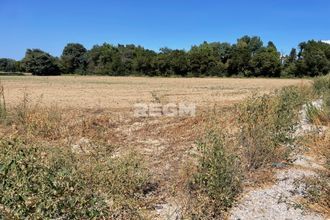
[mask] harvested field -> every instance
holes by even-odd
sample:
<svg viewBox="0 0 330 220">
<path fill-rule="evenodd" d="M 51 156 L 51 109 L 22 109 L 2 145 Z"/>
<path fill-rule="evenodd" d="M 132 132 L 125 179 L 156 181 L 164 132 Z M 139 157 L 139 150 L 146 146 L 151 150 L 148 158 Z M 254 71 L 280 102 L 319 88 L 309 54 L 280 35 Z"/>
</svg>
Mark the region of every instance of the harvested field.
<svg viewBox="0 0 330 220">
<path fill-rule="evenodd" d="M 294 79 L 250 79 L 228 78 L 158 78 L 136 77 L 113 77 L 91 76 L 55 76 L 49 77 L 27 76 L 2 76 L 0 79 L 5 88 L 6 98 L 9 105 L 14 104 L 21 100 L 24 93 L 28 94 L 30 100 L 35 101 L 39 101 L 48 105 L 57 105 L 63 107 L 70 107 L 84 109 L 107 108 L 120 110 L 129 109 L 137 102 L 159 102 L 166 103 L 186 101 L 191 103 L 195 103 L 199 107 L 203 107 L 217 105 L 222 106 L 231 104 L 237 102 L 253 92 L 267 92 L 290 85 L 297 85 L 308 82 L 308 80 Z"/>
</svg>

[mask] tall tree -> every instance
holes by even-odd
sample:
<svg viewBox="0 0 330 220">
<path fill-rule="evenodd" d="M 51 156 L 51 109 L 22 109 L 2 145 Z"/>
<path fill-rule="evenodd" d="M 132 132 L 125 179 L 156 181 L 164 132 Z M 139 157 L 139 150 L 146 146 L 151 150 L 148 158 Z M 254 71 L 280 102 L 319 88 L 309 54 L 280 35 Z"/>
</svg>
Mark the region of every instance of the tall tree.
<svg viewBox="0 0 330 220">
<path fill-rule="evenodd" d="M 84 46 L 78 43 L 68 43 L 63 50 L 61 58 L 61 61 L 65 72 L 68 73 L 83 73 L 86 67 L 87 61 L 86 63 L 86 58 L 85 53 L 86 55 L 87 50 Z"/>
<path fill-rule="evenodd" d="M 18 72 L 19 70 L 19 64 L 16 60 L 5 58 L 1 58 L 0 61 L 0 71 L 5 72 Z"/>
<path fill-rule="evenodd" d="M 323 75 L 329 73 L 330 69 L 330 55 L 329 53 L 330 49 L 330 45 L 326 43 L 320 42 L 322 41 L 317 42 L 312 40 L 313 41 L 304 42 L 299 45 L 300 50 L 298 54 L 297 69 L 297 73 L 296 75 L 300 76 L 305 75 L 310 76 L 314 76 Z"/>
<path fill-rule="evenodd" d="M 60 70 L 59 66 L 58 61 L 56 58 L 45 52 L 39 49 L 28 49 L 26 52 L 25 56 L 22 61 L 22 66 L 24 70 L 33 74 L 34 75 L 58 75 L 60 74 Z"/>
<path fill-rule="evenodd" d="M 250 64 L 253 70 L 254 76 L 273 77 L 279 77 L 280 75 L 281 69 L 281 65 L 280 54 L 276 49 L 276 47 L 267 45 L 267 48 L 263 48 L 257 51 L 255 55 L 251 58 Z"/>
</svg>

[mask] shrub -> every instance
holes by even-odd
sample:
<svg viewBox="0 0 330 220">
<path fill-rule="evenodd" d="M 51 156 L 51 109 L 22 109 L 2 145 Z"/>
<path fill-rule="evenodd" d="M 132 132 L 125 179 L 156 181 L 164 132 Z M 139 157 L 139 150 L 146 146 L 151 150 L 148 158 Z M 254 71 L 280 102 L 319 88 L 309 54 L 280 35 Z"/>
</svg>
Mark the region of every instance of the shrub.
<svg viewBox="0 0 330 220">
<path fill-rule="evenodd" d="M 238 106 L 238 121 L 240 126 L 239 139 L 240 145 L 243 147 L 248 169 L 256 169 L 273 162 L 284 160 L 286 159 L 290 152 L 288 145 L 292 143 L 294 139 L 292 133 L 294 132 L 298 119 L 298 114 L 300 106 L 305 102 L 305 96 L 301 93 L 301 89 L 294 87 L 288 87 L 276 92 L 275 94 L 259 96 L 252 96 Z"/>
<path fill-rule="evenodd" d="M 313 86 L 316 93 L 320 95 L 325 94 L 329 94 L 330 92 L 330 74 L 328 74 L 328 75 L 315 78 L 314 81 Z"/>
<path fill-rule="evenodd" d="M 74 158 L 62 154 L 53 149 L 52 150 L 40 147 L 26 146 L 15 139 L 14 141 L 1 141 L 0 153 L 1 181 L 0 186 L 1 204 L 4 208 L 0 211 L 3 216 L 9 215 L 18 218 L 32 218 L 36 219 L 49 218 L 65 218 L 69 219 L 88 218 L 103 216 L 107 214 L 106 204 L 104 200 L 95 189 L 89 187 L 86 181 L 82 178 L 82 174 L 75 165 Z"/>
<path fill-rule="evenodd" d="M 89 155 L 74 154 L 69 149 L 57 147 L 29 146 L 18 140 L 1 140 L 0 146 L 0 216 L 7 218 L 32 219 L 80 219 L 103 218 L 111 217 L 116 218 L 120 217 L 127 218 L 138 218 L 140 209 L 139 202 L 147 177 L 146 173 L 137 157 L 130 155 L 114 159 L 107 152 L 102 150 Z"/>
<path fill-rule="evenodd" d="M 199 213 L 199 215 L 210 217 L 213 216 L 217 216 L 233 204 L 235 198 L 241 190 L 241 172 L 239 160 L 238 158 L 230 148 L 226 146 L 224 137 L 223 137 L 215 132 L 210 132 L 202 141 L 198 142 L 198 145 L 200 153 L 199 161 L 196 174 L 194 177 L 194 182 L 202 197 L 205 196 L 204 204 L 205 206 L 201 209 L 203 213 Z"/>
</svg>

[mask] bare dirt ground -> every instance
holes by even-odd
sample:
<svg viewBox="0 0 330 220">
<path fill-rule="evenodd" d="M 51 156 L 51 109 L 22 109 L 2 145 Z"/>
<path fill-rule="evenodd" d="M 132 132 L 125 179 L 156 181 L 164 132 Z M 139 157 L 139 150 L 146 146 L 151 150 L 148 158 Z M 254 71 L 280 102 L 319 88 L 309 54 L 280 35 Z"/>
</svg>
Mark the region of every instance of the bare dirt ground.
<svg viewBox="0 0 330 220">
<path fill-rule="evenodd" d="M 82 109 L 108 108 L 115 109 L 130 109 L 136 102 L 153 102 L 156 100 L 163 103 L 178 102 L 186 101 L 192 103 L 196 103 L 197 106 L 219 105 L 222 106 L 237 102 L 253 92 L 268 92 L 285 86 L 306 83 L 308 80 L 292 79 L 247 79 L 225 78 L 158 78 L 136 77 L 113 77 L 91 76 L 60 76 L 48 77 L 26 76 L 2 76 L 0 79 L 5 88 L 5 91 L 8 104 L 16 103 L 22 99 L 24 93 L 28 94 L 29 98 L 34 101 L 41 101 L 42 103 Z"/>
</svg>

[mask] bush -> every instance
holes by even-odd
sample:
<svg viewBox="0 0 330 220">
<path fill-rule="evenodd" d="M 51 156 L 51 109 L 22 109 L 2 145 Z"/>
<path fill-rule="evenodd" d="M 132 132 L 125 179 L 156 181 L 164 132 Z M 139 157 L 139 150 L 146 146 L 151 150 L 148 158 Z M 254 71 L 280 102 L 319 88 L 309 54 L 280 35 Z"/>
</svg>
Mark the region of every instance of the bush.
<svg viewBox="0 0 330 220">
<path fill-rule="evenodd" d="M 1 181 L 0 185 L 1 203 L 2 208 L 1 213 L 4 216 L 13 216 L 16 218 L 31 218 L 35 219 L 50 218 L 64 218 L 71 219 L 101 217 L 107 214 L 106 204 L 104 200 L 95 189 L 89 187 L 79 170 L 75 165 L 75 160 L 70 155 L 66 156 L 53 150 L 40 147 L 26 146 L 15 139 L 14 141 L 1 141 L 0 153 Z"/>
<path fill-rule="evenodd" d="M 139 206 L 138 202 L 147 178 L 145 172 L 136 156 L 130 155 L 114 159 L 105 151 L 100 151 L 96 152 L 92 155 L 86 155 L 74 154 L 68 149 L 56 147 L 28 146 L 21 141 L 15 139 L 11 140 L 1 140 L 0 145 L 0 216 L 4 218 L 35 219 L 82 219 L 119 217 L 128 218 L 136 218 L 139 214 Z"/>
<path fill-rule="evenodd" d="M 285 160 L 290 152 L 289 144 L 291 144 L 294 140 L 292 133 L 294 132 L 298 119 L 298 114 L 300 107 L 305 101 L 305 96 L 302 92 L 302 89 L 295 87 L 288 87 L 276 92 L 275 94 L 259 96 L 253 96 L 249 98 L 240 105 L 238 109 L 238 121 L 241 129 L 239 133 L 240 145 L 243 147 L 248 169 L 257 169 L 270 163 Z"/>
<path fill-rule="evenodd" d="M 313 86 L 316 93 L 320 95 L 325 94 L 329 94 L 330 88 L 330 74 L 328 74 L 328 75 L 320 77 L 315 78 L 314 81 Z"/>
<path fill-rule="evenodd" d="M 215 132 L 210 132 L 203 140 L 198 143 L 200 154 L 197 173 L 194 178 L 194 182 L 202 197 L 206 197 L 204 201 L 203 200 L 205 206 L 201 209 L 203 213 L 199 213 L 199 215 L 206 216 L 208 217 L 221 215 L 223 211 L 232 206 L 235 198 L 241 190 L 241 171 L 238 157 L 226 146 L 224 137 L 220 136 Z"/>
</svg>

